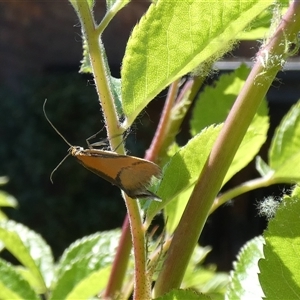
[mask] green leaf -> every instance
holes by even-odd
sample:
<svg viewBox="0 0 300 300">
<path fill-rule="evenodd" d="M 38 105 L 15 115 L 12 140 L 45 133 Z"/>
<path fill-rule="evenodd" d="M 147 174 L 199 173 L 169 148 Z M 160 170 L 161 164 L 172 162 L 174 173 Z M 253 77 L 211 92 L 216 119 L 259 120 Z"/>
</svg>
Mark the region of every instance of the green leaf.
<svg viewBox="0 0 300 300">
<path fill-rule="evenodd" d="M 223 74 L 211 85 L 206 86 L 203 92 L 201 93 L 196 101 L 194 108 L 192 112 L 192 117 L 190 122 L 191 134 L 194 135 L 198 133 L 203 129 L 213 124 L 223 123 L 227 117 L 232 107 L 248 76 L 250 69 L 245 64 L 241 64 L 236 70 L 228 74 Z"/>
<path fill-rule="evenodd" d="M 210 59 L 214 60 L 231 48 L 237 34 L 243 30 L 249 22 L 270 5 L 273 1 L 262 1 L 258 0 L 246 1 L 234 0 L 229 3 L 220 0 L 210 1 L 203 0 L 177 1 L 158 0 L 152 4 L 139 23 L 134 29 L 128 42 L 122 68 L 122 97 L 124 105 L 124 111 L 131 122 L 155 96 L 172 82 L 196 68 L 203 62 Z"/>
<path fill-rule="evenodd" d="M 274 169 L 278 169 L 282 165 L 289 159 L 299 152 L 300 146 L 300 102 L 297 102 L 290 110 L 282 120 L 275 133 L 272 142 L 269 154 L 269 160 L 270 166 Z"/>
<path fill-rule="evenodd" d="M 121 92 L 121 88 L 122 84 L 121 79 L 110 76 L 110 80 L 109 81 L 110 87 L 114 100 L 116 107 L 117 113 L 120 115 L 124 114 L 123 113 L 122 105 Z"/>
<path fill-rule="evenodd" d="M 194 137 L 172 157 L 167 165 L 163 168 L 163 176 L 157 192 L 158 196 L 163 200 L 162 202 L 152 201 L 147 211 L 147 221 L 152 220 L 156 213 L 164 207 L 167 203 L 196 182 L 210 152 L 213 144 L 222 127 L 220 125 L 215 127 L 213 126 L 206 128 L 199 134 Z"/>
<path fill-rule="evenodd" d="M 92 67 L 90 61 L 89 50 L 87 41 L 84 35 L 82 35 L 82 39 L 83 39 L 82 43 L 83 51 L 83 57 L 80 63 L 82 63 L 81 64 L 80 68 L 79 73 L 88 73 L 92 74 L 93 72 Z"/>
<path fill-rule="evenodd" d="M 273 174 L 274 172 L 263 160 L 260 156 L 257 156 L 255 161 L 256 169 L 260 174 L 262 177 L 267 176 L 269 176 Z"/>
<path fill-rule="evenodd" d="M 45 293 L 44 285 L 41 285 L 40 283 L 34 275 L 29 269 L 25 268 L 22 266 L 15 266 L 15 270 L 27 281 L 37 294 L 41 294 Z"/>
<path fill-rule="evenodd" d="M 300 100 L 292 107 L 288 113 L 283 119 L 277 129 L 274 135 L 269 152 L 269 164 L 271 168 L 275 171 L 274 178 L 288 178 L 296 180 L 300 180 L 300 171 L 299 173 L 300 165 Z"/>
<path fill-rule="evenodd" d="M 259 16 L 252 21 L 246 30 L 238 34 L 238 39 L 243 40 L 249 40 L 266 39 L 270 37 L 274 32 L 274 28 L 276 28 L 281 20 L 282 16 L 286 11 L 289 4 L 289 0 L 282 0 L 278 1 L 274 1 L 273 5 L 267 9 L 262 12 Z"/>
<path fill-rule="evenodd" d="M 101 255 L 98 251 L 98 257 L 93 253 L 72 261 L 72 263 L 66 268 L 59 278 L 54 288 L 50 299 L 87 299 L 94 296 L 98 293 L 106 286 L 111 268 L 110 266 L 103 268 L 105 256 L 101 257 Z"/>
<path fill-rule="evenodd" d="M 163 170 L 163 178 L 158 189 L 157 193 L 165 202 L 165 204 L 171 199 L 184 190 L 196 182 L 202 169 L 214 142 L 220 130 L 221 126 L 212 126 L 205 129 L 199 134 L 193 138 L 173 156 Z"/>
<path fill-rule="evenodd" d="M 12 253 L 19 261 L 33 273 L 39 283 L 39 285 L 44 287 L 44 292 L 50 286 L 53 278 L 53 257 L 49 247 L 40 235 L 29 229 L 23 225 L 12 221 L 2 221 L 0 224 L 0 239 L 4 244 L 8 251 Z"/>
<path fill-rule="evenodd" d="M 262 25 L 261 27 L 255 27 L 240 33 L 237 38 L 240 40 L 245 40 L 247 41 L 252 40 L 256 40 L 265 38 L 265 37 L 269 31 L 269 27 L 267 25 L 265 26 Z"/>
<path fill-rule="evenodd" d="M 0 191 L 0 208 L 1 206 L 4 207 L 14 207 L 14 208 L 18 206 L 17 200 L 14 197 L 7 193 L 3 191 Z"/>
<path fill-rule="evenodd" d="M 246 29 L 238 34 L 238 39 L 243 40 L 250 40 L 265 39 L 270 29 L 270 27 L 272 16 L 272 8 L 271 10 L 270 8 L 265 10 L 256 17 L 249 25 Z"/>
<path fill-rule="evenodd" d="M 263 256 L 263 245 L 264 241 L 263 237 L 257 237 L 246 243 L 239 253 L 236 262 L 234 262 L 234 271 L 230 273 L 231 281 L 227 291 L 225 299 L 262 299 L 264 295 L 261 288 L 258 278 L 259 269 L 258 266 L 258 262 Z"/>
<path fill-rule="evenodd" d="M 7 300 L 16 299 L 24 299 L 39 300 L 39 297 L 31 287 L 27 281 L 17 272 L 13 265 L 1 259 L 0 260 L 0 299 L 4 300 L 9 299 Z"/>
<path fill-rule="evenodd" d="M 7 193 L 3 191 L 0 191 L 0 207 L 14 207 L 14 208 L 18 206 L 17 200 L 14 197 Z M 0 210 L 0 220 L 7 220 L 8 218 L 4 212 Z M 2 243 L 0 243 L 0 250 L 2 247 Z"/>
<path fill-rule="evenodd" d="M 300 167 L 300 153 L 298 153 L 294 155 L 284 163 L 281 167 L 277 169 L 273 175 L 273 179 L 280 179 L 281 182 L 289 182 L 287 183 L 299 182 L 300 178 L 300 175 L 298 171 Z"/>
<path fill-rule="evenodd" d="M 292 197 L 296 197 L 300 198 L 300 186 L 298 185 L 296 185 L 293 190 L 291 195 Z"/>
<path fill-rule="evenodd" d="M 242 65 L 232 73 L 222 75 L 214 85 L 215 86 L 207 86 L 197 100 L 193 113 L 190 125 L 191 127 L 191 133 L 194 135 L 204 128 L 212 124 L 220 123 L 224 122 L 237 97 L 241 90 L 246 80 L 250 70 L 246 65 Z M 255 116 L 252 121 L 242 142 L 224 179 L 223 184 L 224 184 L 235 174 L 247 165 L 255 156 L 267 138 L 267 133 L 269 126 L 269 121 L 267 103 L 264 98 Z"/>
<path fill-rule="evenodd" d="M 6 214 L 2 211 L 0 209 L 0 221 L 4 220 L 8 220 L 8 218 Z M 0 241 L 0 251 L 2 248 L 2 244 Z"/>
<path fill-rule="evenodd" d="M 102 289 L 104 288 L 107 282 L 110 268 L 114 258 L 115 252 L 119 242 L 120 233 L 119 229 L 105 232 L 97 233 L 78 240 L 72 244 L 65 251 L 58 265 L 57 276 L 57 280 L 51 299 L 86 299 L 94 295 Z"/>
<path fill-rule="evenodd" d="M 191 273 L 183 279 L 182 288 L 186 288 L 184 287 L 187 286 L 197 290 L 199 292 L 203 293 L 207 295 L 214 295 L 213 299 L 224 299 L 224 294 L 229 281 L 228 274 L 224 272 L 217 272 L 213 269 L 211 270 L 198 267 Z M 217 294 L 220 297 L 216 298 Z"/>
<path fill-rule="evenodd" d="M 73 300 L 74 299 L 86 299 L 91 297 L 95 295 L 104 290 L 107 285 L 108 280 L 111 272 L 111 266 L 110 266 L 103 268 L 96 272 L 91 273 L 86 279 L 80 282 L 73 291 L 69 294 L 67 299 Z"/>
<path fill-rule="evenodd" d="M 211 299 L 211 298 L 203 294 L 200 294 L 196 292 L 191 289 L 184 290 L 182 289 L 176 289 L 178 290 L 173 290 L 162 296 L 154 299 L 157 300 L 175 300 L 180 299 L 199 300 L 207 300 Z"/>
<path fill-rule="evenodd" d="M 211 251 L 211 248 L 207 246 L 205 247 L 201 247 L 197 245 L 195 248 L 185 273 L 181 286 L 181 288 L 192 288 L 199 292 L 207 294 L 215 294 L 224 295 L 226 285 L 228 284 L 228 274 L 217 272 L 215 268 L 211 268 L 207 269 L 200 265 Z"/>
<path fill-rule="evenodd" d="M 179 161 L 180 157 L 174 156 L 164 170 L 164 176 L 158 191 L 158 195 L 165 200 L 162 204 L 152 203 L 147 215 L 153 217 L 153 213 L 157 211 L 167 204 L 166 211 L 166 215 L 170 222 L 167 226 L 168 230 L 174 230 L 190 195 L 187 190 L 183 196 L 178 194 L 187 189 L 191 190 L 199 175 L 208 154 L 221 128 L 212 135 L 211 131 L 205 134 L 204 140 L 200 136 L 199 146 L 197 142 L 189 144 L 189 149 L 182 148 L 177 154 L 181 156 L 181 151 L 188 151 L 188 156 L 183 163 Z M 225 120 L 231 108 L 247 77 L 249 70 L 245 65 L 243 65 L 231 74 L 221 76 L 213 88 L 208 86 L 200 96 L 193 111 L 193 117 L 191 123 L 191 129 L 193 135 L 211 124 L 220 123 Z M 261 104 L 258 111 L 252 121 L 227 173 L 223 183 L 227 182 L 230 178 L 249 163 L 255 156 L 266 139 L 269 123 L 267 104 L 265 98 Z M 180 163 L 199 167 L 192 177 L 187 169 L 187 175 L 183 175 L 185 167 Z M 204 156 L 203 160 L 200 164 L 194 155 L 201 152 Z M 168 202 L 177 195 L 181 199 L 169 205 Z M 171 179 L 169 187 L 165 187 L 166 183 Z M 187 177 L 182 180 L 181 177 Z"/>
<path fill-rule="evenodd" d="M 113 261 L 115 252 L 111 250 L 116 248 L 119 242 L 120 230 L 114 230 L 101 232 L 90 235 L 76 241 L 69 246 L 64 252 L 58 264 L 57 277 L 58 277 L 73 264 L 73 261 L 83 258 L 92 253 L 99 259 L 103 259 L 103 266 L 110 265 Z"/>
<path fill-rule="evenodd" d="M 166 220 L 166 230 L 169 235 L 172 235 L 178 224 L 181 218 L 183 212 L 185 208 L 191 194 L 194 188 L 194 185 L 192 185 L 184 191 L 182 192 L 174 199 L 165 206 L 163 211 L 164 215 L 164 219 Z"/>
<path fill-rule="evenodd" d="M 97 294 L 105 288 L 107 284 L 110 274 L 111 270 L 111 266 L 109 266 L 92 273 L 78 284 L 76 286 L 72 292 L 68 295 L 66 299 L 72 300 L 75 299 L 87 299 Z"/>
<path fill-rule="evenodd" d="M 259 278 L 266 299 L 298 299 L 300 294 L 300 255 L 300 229 L 299 222 L 300 200 L 299 188 L 296 193 L 294 192 L 292 197 L 285 197 L 278 209 L 275 218 L 271 219 L 267 229 L 264 233 L 265 243 L 263 253 L 264 251 L 264 259 L 259 260 L 259 267 L 260 271 Z"/>
</svg>

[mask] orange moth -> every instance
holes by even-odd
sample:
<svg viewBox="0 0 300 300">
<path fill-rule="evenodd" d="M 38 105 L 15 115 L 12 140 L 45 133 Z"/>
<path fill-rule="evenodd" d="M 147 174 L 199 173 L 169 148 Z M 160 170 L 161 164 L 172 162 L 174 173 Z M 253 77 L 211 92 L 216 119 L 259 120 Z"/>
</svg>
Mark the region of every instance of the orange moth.
<svg viewBox="0 0 300 300">
<path fill-rule="evenodd" d="M 130 198 L 149 198 L 158 201 L 162 201 L 159 197 L 146 188 L 150 183 L 152 176 L 159 178 L 161 174 L 160 168 L 155 164 L 147 160 L 132 156 L 116 154 L 116 152 L 97 149 L 94 149 L 90 144 L 88 149 L 78 146 L 72 146 L 62 135 L 50 121 L 46 114 L 45 109 L 46 99 L 43 108 L 46 119 L 52 127 L 70 147 L 67 155 L 52 172 L 50 178 L 52 182 L 52 176 L 59 166 L 63 163 L 65 159 L 71 155 L 82 165 L 87 169 L 106 180 L 122 189 Z"/>
</svg>

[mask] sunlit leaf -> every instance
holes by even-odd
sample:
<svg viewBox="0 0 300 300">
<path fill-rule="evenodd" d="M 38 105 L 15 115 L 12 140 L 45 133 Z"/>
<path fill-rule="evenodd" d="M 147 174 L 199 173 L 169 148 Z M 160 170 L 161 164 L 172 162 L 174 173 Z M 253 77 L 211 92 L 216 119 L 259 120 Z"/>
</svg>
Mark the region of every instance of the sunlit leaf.
<svg viewBox="0 0 300 300">
<path fill-rule="evenodd" d="M 285 197 L 278 209 L 275 217 L 270 220 L 267 230 L 264 233 L 265 243 L 263 251 L 264 253 L 264 259 L 259 260 L 259 271 L 260 269 L 259 279 L 266 299 L 295 299 L 299 297 L 300 285 L 300 275 L 299 271 L 300 267 L 300 259 L 299 255 L 300 249 L 300 229 L 299 222 L 300 200 L 300 193 L 298 188 L 292 197 Z"/>
<path fill-rule="evenodd" d="M 150 7 L 139 23 L 134 29 L 128 42 L 122 66 L 122 97 L 124 105 L 124 112 L 131 122 L 155 96 L 172 82 L 196 68 L 203 62 L 212 57 L 216 59 L 231 47 L 238 33 L 242 31 L 252 19 L 274 2 L 270 0 L 266 1 L 241 1 L 237 0 L 228 2 L 219 0 L 211 1 L 200 0 L 188 1 L 175 1 L 159 0 L 152 3 Z"/>
</svg>

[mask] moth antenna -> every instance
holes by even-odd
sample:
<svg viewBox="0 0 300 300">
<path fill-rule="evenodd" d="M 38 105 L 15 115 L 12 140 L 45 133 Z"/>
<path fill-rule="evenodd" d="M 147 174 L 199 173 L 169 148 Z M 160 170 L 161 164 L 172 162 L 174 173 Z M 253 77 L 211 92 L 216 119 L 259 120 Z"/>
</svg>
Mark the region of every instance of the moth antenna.
<svg viewBox="0 0 300 300">
<path fill-rule="evenodd" d="M 47 100 L 46 98 L 43 105 L 43 109 L 44 115 L 46 119 L 51 126 L 55 131 L 65 142 L 65 143 L 71 147 L 73 146 L 66 140 L 66 139 L 58 130 L 53 124 L 48 117 L 46 113 L 45 108 Z M 63 162 L 65 159 L 64 157 L 64 159 Z"/>
<path fill-rule="evenodd" d="M 45 107 L 46 105 L 47 100 L 46 98 L 43 105 L 43 109 L 44 115 L 46 119 L 51 126 L 60 137 L 64 140 L 66 144 L 70 146 L 71 149 L 73 147 L 66 139 L 58 130 L 53 124 L 48 117 L 46 113 Z M 52 178 L 54 173 L 67 158 L 68 157 L 72 154 L 69 152 L 61 161 L 54 169 L 51 173 L 50 176 L 50 180 L 53 185 L 53 181 Z"/>
<path fill-rule="evenodd" d="M 53 185 L 53 182 L 52 178 L 54 173 L 61 165 L 71 154 L 70 151 L 60 162 L 53 170 L 50 175 L 50 180 Z"/>
</svg>

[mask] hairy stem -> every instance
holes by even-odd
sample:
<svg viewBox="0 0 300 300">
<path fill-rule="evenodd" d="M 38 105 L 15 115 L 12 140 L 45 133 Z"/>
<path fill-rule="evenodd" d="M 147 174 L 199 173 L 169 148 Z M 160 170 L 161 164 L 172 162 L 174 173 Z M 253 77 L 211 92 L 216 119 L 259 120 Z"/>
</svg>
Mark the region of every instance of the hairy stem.
<svg viewBox="0 0 300 300">
<path fill-rule="evenodd" d="M 106 126 L 108 138 L 112 149 L 117 149 L 116 151 L 121 154 L 125 154 L 125 151 L 122 139 L 122 129 L 120 125 L 115 104 L 109 84 L 110 74 L 106 67 L 104 55 L 99 35 L 97 31 L 90 7 L 86 1 L 76 0 L 77 6 L 77 12 L 79 16 L 84 34 L 87 41 L 96 89 L 99 96 L 99 100 L 102 108 Z M 124 197 L 129 219 L 133 244 L 135 264 L 135 282 L 134 299 L 148 299 L 149 291 L 146 273 L 146 260 L 145 255 L 146 251 L 145 246 L 145 234 L 143 228 L 138 202 L 126 196 Z M 123 264 L 126 265 L 130 255 L 122 257 L 124 260 Z M 117 280 L 120 281 L 121 277 Z M 113 293 L 116 291 L 110 291 Z"/>
</svg>

